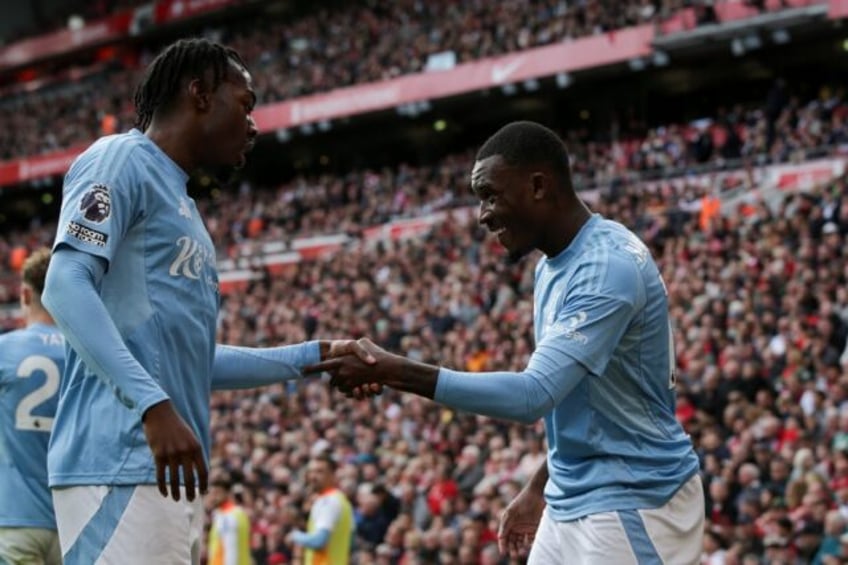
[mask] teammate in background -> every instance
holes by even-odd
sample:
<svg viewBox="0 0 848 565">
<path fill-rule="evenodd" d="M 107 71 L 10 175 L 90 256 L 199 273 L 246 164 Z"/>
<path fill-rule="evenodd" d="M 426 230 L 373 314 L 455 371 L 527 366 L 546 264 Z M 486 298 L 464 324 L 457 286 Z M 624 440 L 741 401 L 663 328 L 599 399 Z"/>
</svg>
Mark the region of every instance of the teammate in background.
<svg viewBox="0 0 848 565">
<path fill-rule="evenodd" d="M 250 551 L 250 523 L 247 514 L 242 506 L 237 503 L 232 494 L 232 481 L 227 477 L 222 476 L 212 481 L 210 492 L 211 502 L 214 508 L 211 519 L 208 549 L 208 565 L 248 565 L 252 563 Z"/>
<path fill-rule="evenodd" d="M 203 508 L 195 490 L 206 491 L 210 433 L 210 390 L 255 387 L 301 377 L 301 367 L 339 351 L 363 351 L 352 341 L 315 341 L 283 347 L 260 349 L 215 345 L 219 298 L 215 248 L 186 186 L 190 173 L 202 168 L 213 170 L 242 166 L 258 132 L 251 116 L 256 100 L 249 73 L 236 51 L 203 39 L 180 40 L 164 50 L 149 66 L 135 97 L 139 129 L 99 139 L 75 160 L 65 178 L 62 206 L 51 266 L 47 275 L 44 302 L 70 345 L 48 455 L 48 468 L 63 556 L 66 565 L 198 563 L 202 538 Z"/>
<path fill-rule="evenodd" d="M 309 515 L 307 532 L 296 531 L 291 534 L 290 541 L 296 545 L 305 548 L 303 565 L 347 565 L 350 560 L 351 548 L 355 526 L 352 506 L 346 496 L 337 486 L 335 477 L 336 465 L 332 458 L 327 455 L 312 457 L 307 470 L 307 483 L 316 497 L 312 504 Z"/>
<path fill-rule="evenodd" d="M 481 201 L 479 222 L 496 235 L 514 261 L 536 248 L 544 253 L 536 267 L 534 297 L 535 350 L 523 372 L 466 373 L 416 362 L 384 351 L 365 339 L 361 341 L 378 361 L 369 367 L 350 356 L 330 360 L 306 370 L 329 370 L 341 391 L 358 396 L 361 384 L 377 382 L 399 390 L 415 393 L 459 410 L 528 423 L 544 417 L 549 457 L 502 516 L 499 540 L 502 552 L 519 553 L 531 539 L 530 565 L 573 564 L 698 563 L 702 548 L 704 505 L 698 459 L 688 436 L 675 418 L 675 360 L 665 285 L 646 245 L 620 224 L 590 213 L 573 189 L 568 155 L 560 139 L 547 128 L 531 122 L 515 122 L 499 130 L 479 150 L 471 176 L 471 188 Z"/>
<path fill-rule="evenodd" d="M 62 335 L 40 302 L 50 258 L 50 249 L 43 248 L 32 253 L 23 264 L 20 299 L 25 325 L 23 329 L 0 335 L 0 502 L 0 563 L 61 565 L 61 556 L 47 474 L 47 456 L 48 442 L 56 407 L 60 376 L 64 368 L 65 350 Z"/>
</svg>

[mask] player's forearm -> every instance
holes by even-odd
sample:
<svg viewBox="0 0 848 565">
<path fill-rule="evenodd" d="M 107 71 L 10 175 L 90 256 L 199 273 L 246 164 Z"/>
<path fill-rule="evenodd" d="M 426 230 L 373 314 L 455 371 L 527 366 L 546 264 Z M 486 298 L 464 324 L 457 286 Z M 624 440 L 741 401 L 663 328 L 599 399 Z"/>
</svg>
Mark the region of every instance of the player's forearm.
<svg viewBox="0 0 848 565">
<path fill-rule="evenodd" d="M 272 348 L 254 348 L 220 345 L 216 345 L 213 367 L 212 388 L 216 390 L 229 389 L 243 389 L 260 387 L 302 377 L 301 371 L 304 366 L 318 362 L 321 358 L 319 342 L 311 341 L 298 344 Z"/>
<path fill-rule="evenodd" d="M 525 489 L 540 495 L 543 495 L 545 486 L 546 486 L 549 476 L 547 459 L 544 459 L 525 487 Z"/>
<path fill-rule="evenodd" d="M 498 372 L 476 373 L 455 371 L 443 368 L 439 374 L 435 400 L 450 407 L 491 417 L 528 423 L 534 422 L 552 410 L 588 373 L 587 369 L 567 354 L 553 346 L 543 344 L 534 353 L 527 368 L 522 372 Z"/>
<path fill-rule="evenodd" d="M 411 393 L 431 399 L 435 397 L 439 375 L 439 367 L 414 361 L 395 355 L 390 355 L 387 360 L 378 364 L 375 369 L 379 374 L 379 382 L 396 390 Z"/>
<path fill-rule="evenodd" d="M 532 423 L 540 417 L 541 411 L 529 407 L 527 399 L 526 380 L 522 373 L 514 372 L 493 372 L 481 373 L 463 372 L 442 368 L 439 373 L 438 384 L 434 398 L 435 401 L 455 409 L 495 418 L 526 423 Z"/>
<path fill-rule="evenodd" d="M 142 416 L 149 407 L 169 398 L 166 394 L 128 349 L 96 289 L 104 272 L 104 267 L 97 258 L 81 252 L 63 248 L 54 252 L 46 279 L 42 302 L 52 316 L 68 342 L 89 369 L 114 387 L 119 401 Z"/>
</svg>

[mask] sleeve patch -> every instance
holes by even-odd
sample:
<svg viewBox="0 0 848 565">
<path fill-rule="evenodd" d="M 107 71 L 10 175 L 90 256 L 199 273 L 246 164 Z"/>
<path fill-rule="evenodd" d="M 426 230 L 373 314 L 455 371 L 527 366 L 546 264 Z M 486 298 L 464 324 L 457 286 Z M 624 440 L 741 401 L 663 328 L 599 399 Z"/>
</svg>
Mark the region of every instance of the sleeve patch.
<svg viewBox="0 0 848 565">
<path fill-rule="evenodd" d="M 84 216 L 86 220 L 99 224 L 103 222 L 109 218 L 111 214 L 111 201 L 110 190 L 106 185 L 100 184 L 94 184 L 82 197 L 80 203 L 80 211 Z"/>
</svg>

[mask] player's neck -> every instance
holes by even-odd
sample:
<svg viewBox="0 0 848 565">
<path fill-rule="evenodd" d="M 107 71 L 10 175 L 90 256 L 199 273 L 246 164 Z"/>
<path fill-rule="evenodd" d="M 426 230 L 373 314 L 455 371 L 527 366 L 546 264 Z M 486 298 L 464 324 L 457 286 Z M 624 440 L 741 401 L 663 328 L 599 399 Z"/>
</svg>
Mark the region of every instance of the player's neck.
<svg viewBox="0 0 848 565">
<path fill-rule="evenodd" d="M 185 129 L 178 124 L 172 124 L 170 123 L 163 125 L 154 121 L 144 134 L 153 142 L 173 161 L 187 174 L 191 174 L 194 170 L 198 168 L 199 164 L 192 153 L 192 147 L 195 145 L 186 139 Z"/>
<path fill-rule="evenodd" d="M 26 326 L 30 326 L 35 324 L 56 325 L 49 313 L 42 309 L 33 308 L 31 307 L 25 319 Z"/>
<path fill-rule="evenodd" d="M 580 231 L 584 224 L 590 220 L 592 214 L 581 201 L 576 200 L 576 202 L 568 203 L 564 210 L 558 214 L 557 221 L 548 222 L 547 225 L 551 226 L 551 232 L 547 234 L 546 240 L 543 245 L 539 246 L 540 250 L 548 257 L 555 257 L 568 247 Z"/>
</svg>

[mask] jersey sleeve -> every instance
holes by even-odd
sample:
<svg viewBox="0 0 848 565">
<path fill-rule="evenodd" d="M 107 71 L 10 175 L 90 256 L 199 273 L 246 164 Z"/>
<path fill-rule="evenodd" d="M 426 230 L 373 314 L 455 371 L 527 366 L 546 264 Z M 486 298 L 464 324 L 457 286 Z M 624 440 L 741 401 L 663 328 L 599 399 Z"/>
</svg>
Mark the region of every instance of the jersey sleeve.
<svg viewBox="0 0 848 565">
<path fill-rule="evenodd" d="M 74 165 L 66 176 L 63 187 L 63 197 L 54 250 L 63 245 L 104 259 L 110 263 L 125 235 L 132 225 L 139 211 L 140 191 L 138 179 L 132 159 L 122 156 L 128 150 L 117 143 L 99 150 L 92 149 L 93 154 L 84 153 Z"/>
<path fill-rule="evenodd" d="M 314 507 L 312 517 L 314 526 L 316 531 L 325 530 L 332 532 L 341 515 L 342 509 L 341 501 L 338 496 L 326 496 Z"/>
<path fill-rule="evenodd" d="M 636 260 L 625 253 L 611 251 L 591 258 L 578 267 L 568 281 L 568 286 L 560 304 L 556 305 L 555 313 L 551 324 L 545 329 L 538 347 L 548 347 L 561 351 L 575 359 L 596 375 L 602 375 L 632 320 L 635 313 L 643 306 L 645 293 L 642 273 Z"/>
</svg>

